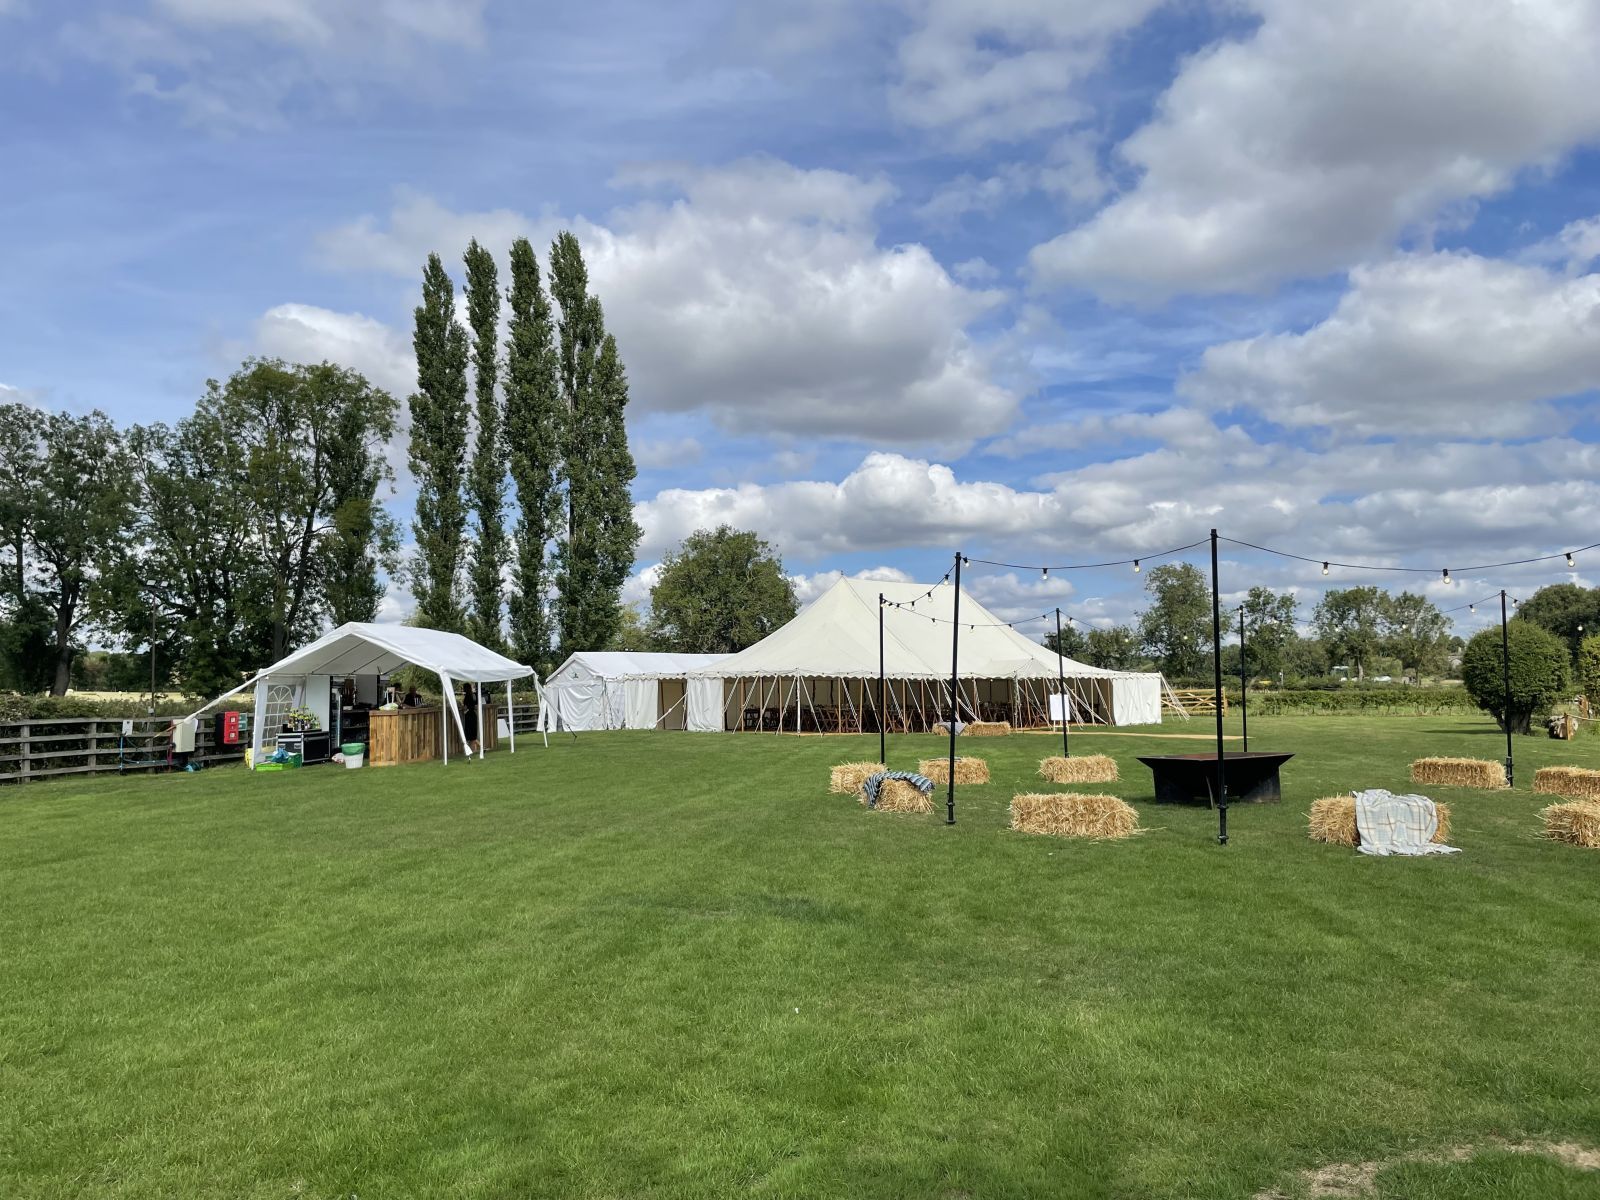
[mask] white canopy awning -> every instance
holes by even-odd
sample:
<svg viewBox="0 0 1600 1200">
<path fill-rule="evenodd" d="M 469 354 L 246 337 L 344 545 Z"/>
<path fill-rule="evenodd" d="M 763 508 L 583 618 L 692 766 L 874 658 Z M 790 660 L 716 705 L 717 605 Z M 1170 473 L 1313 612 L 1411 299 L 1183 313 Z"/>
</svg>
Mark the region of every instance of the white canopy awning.
<svg viewBox="0 0 1600 1200">
<path fill-rule="evenodd" d="M 494 683 L 532 676 L 533 670 L 455 633 L 401 625 L 348 622 L 258 673 L 256 678 L 315 675 L 347 676 L 388 674 L 408 664 L 430 670 L 454 680 L 475 683 Z"/>
</svg>

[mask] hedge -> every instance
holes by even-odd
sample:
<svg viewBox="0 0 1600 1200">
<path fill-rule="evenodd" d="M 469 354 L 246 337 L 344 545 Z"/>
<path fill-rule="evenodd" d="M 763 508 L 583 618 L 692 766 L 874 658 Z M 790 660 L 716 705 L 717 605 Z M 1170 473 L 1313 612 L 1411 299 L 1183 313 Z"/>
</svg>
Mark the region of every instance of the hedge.
<svg viewBox="0 0 1600 1200">
<path fill-rule="evenodd" d="M 72 696 L 56 697 L 47 695 L 0 692 L 0 723 L 65 718 L 92 717 L 112 719 L 141 718 L 149 715 L 146 703 L 134 700 L 90 700 Z M 185 716 L 192 712 L 196 703 L 186 699 L 169 699 L 157 703 L 154 716 L 162 717 Z"/>
<path fill-rule="evenodd" d="M 1335 690 L 1299 689 L 1250 691 L 1248 711 L 1262 715 L 1369 712 L 1422 715 L 1471 714 L 1480 711 L 1463 688 L 1430 688 L 1400 685 L 1381 687 L 1346 687 Z M 1225 690 L 1230 708 L 1236 710 L 1240 702 L 1240 692 Z"/>
</svg>

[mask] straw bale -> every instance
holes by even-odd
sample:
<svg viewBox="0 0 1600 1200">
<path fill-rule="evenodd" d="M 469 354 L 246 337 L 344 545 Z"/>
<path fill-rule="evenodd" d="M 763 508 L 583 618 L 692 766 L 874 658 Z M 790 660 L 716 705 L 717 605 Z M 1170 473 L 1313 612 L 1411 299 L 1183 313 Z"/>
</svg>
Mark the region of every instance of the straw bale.
<svg viewBox="0 0 1600 1200">
<path fill-rule="evenodd" d="M 1312 840 L 1340 846 L 1355 847 L 1359 845 L 1355 800 L 1352 795 L 1346 794 L 1318 799 L 1312 803 L 1308 816 L 1309 836 Z M 1446 842 L 1450 831 L 1451 811 L 1447 803 L 1435 802 L 1437 829 L 1431 841 L 1442 844 Z"/>
<path fill-rule="evenodd" d="M 967 724 L 964 729 L 965 735 L 975 737 L 1008 736 L 1012 731 L 1012 727 L 1008 721 L 993 722 L 983 721 L 975 721 Z"/>
<path fill-rule="evenodd" d="M 906 780 L 886 779 L 879 783 L 875 807 L 877 811 L 900 813 L 928 813 L 933 811 L 934 807 L 931 797 Z M 865 805 L 865 794 L 858 794 L 858 800 Z"/>
<path fill-rule="evenodd" d="M 1545 793 L 1600 801 L 1600 771 L 1568 766 L 1555 766 L 1538 769 L 1535 774 L 1533 789 L 1536 793 Z"/>
<path fill-rule="evenodd" d="M 1419 784 L 1487 789 L 1508 787 L 1504 765 L 1497 761 L 1444 757 L 1430 757 L 1416 760 L 1411 764 L 1411 782 Z"/>
<path fill-rule="evenodd" d="M 956 758 L 955 783 L 960 784 L 980 784 L 989 782 L 990 774 L 987 762 L 981 758 L 965 756 Z M 949 783 L 949 765 L 947 757 L 920 759 L 918 773 L 936 783 Z"/>
<path fill-rule="evenodd" d="M 1011 828 L 1024 833 L 1095 839 L 1118 839 L 1130 837 L 1138 830 L 1138 815 L 1130 805 L 1114 796 L 1076 793 L 1026 793 L 1014 795 L 1011 804 Z"/>
<path fill-rule="evenodd" d="M 1541 811 L 1544 837 L 1582 847 L 1600 849 L 1600 800 L 1576 800 L 1548 806 Z"/>
<path fill-rule="evenodd" d="M 830 774 L 829 793 L 846 794 L 854 794 L 860 791 L 867 778 L 887 769 L 884 764 L 865 762 L 848 762 L 832 767 Z"/>
<path fill-rule="evenodd" d="M 1049 781 L 1059 783 L 1116 782 L 1119 777 L 1118 766 L 1114 759 L 1106 755 L 1071 756 L 1051 756 L 1040 761 L 1039 774 Z"/>
</svg>

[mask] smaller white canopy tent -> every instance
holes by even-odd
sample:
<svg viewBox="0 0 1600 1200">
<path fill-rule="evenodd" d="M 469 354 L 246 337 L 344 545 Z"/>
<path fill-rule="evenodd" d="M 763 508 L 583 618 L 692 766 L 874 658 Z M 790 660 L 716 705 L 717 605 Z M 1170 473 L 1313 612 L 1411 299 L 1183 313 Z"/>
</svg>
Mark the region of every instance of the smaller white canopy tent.
<svg viewBox="0 0 1600 1200">
<path fill-rule="evenodd" d="M 478 684 L 505 683 L 509 714 L 511 681 L 533 675 L 533 670 L 455 633 L 398 625 L 351 622 L 338 627 L 262 671 L 227 695 L 254 686 L 256 718 L 252 723 L 253 761 L 259 761 L 263 747 L 264 717 L 269 705 L 269 688 L 286 684 L 295 687 L 300 697 L 326 705 L 329 679 L 390 673 L 408 664 L 435 672 L 441 679 L 447 713 L 453 717 L 464 745 L 468 742 L 453 687 L 460 682 Z M 448 762 L 448 733 L 444 741 L 444 760 Z M 317 678 L 325 682 L 320 688 L 308 685 Z M 514 730 L 510 739 L 510 750 L 515 753 Z M 479 728 L 483 725 L 479 690 Z M 318 712 L 326 727 L 328 713 Z"/>
<path fill-rule="evenodd" d="M 686 676 L 726 657 L 714 654 L 584 651 L 572 654 L 543 684 L 541 707 L 553 710 L 554 728 L 572 732 L 615 729 L 693 728 Z"/>
</svg>

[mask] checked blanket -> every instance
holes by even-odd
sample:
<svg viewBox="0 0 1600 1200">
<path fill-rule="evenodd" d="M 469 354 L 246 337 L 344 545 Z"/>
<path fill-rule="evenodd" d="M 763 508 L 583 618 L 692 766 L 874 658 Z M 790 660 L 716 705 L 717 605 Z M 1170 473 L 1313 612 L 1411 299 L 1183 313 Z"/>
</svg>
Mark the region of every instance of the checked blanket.
<svg viewBox="0 0 1600 1200">
<path fill-rule="evenodd" d="M 1459 849 L 1432 842 L 1438 826 L 1437 813 L 1433 802 L 1426 797 L 1412 794 L 1396 795 L 1382 788 L 1354 792 L 1360 853 L 1378 856 L 1411 856 L 1460 853 Z"/>
<path fill-rule="evenodd" d="M 932 781 L 919 774 L 911 772 L 879 772 L 867 778 L 863 786 L 867 808 L 876 808 L 878 792 L 881 785 L 885 780 L 898 780 L 910 783 L 925 795 L 931 794 L 934 785 Z"/>
</svg>

